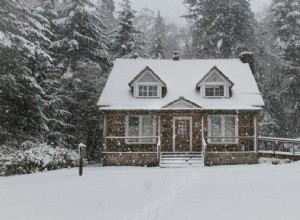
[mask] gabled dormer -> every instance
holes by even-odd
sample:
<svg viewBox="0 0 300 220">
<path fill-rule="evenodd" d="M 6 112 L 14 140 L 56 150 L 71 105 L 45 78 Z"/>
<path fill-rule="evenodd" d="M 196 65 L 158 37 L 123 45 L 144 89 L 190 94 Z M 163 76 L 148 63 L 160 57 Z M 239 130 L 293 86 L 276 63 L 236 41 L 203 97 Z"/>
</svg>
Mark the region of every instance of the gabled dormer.
<svg viewBox="0 0 300 220">
<path fill-rule="evenodd" d="M 165 96 L 167 91 L 167 87 L 165 83 L 165 82 L 162 81 L 158 75 L 154 73 L 154 71 L 147 66 L 129 83 L 129 85 L 131 89 L 133 97 L 138 98 L 161 98 Z"/>
<path fill-rule="evenodd" d="M 197 83 L 196 87 L 197 91 L 199 91 L 201 96 L 205 98 L 228 98 L 232 96 L 231 88 L 233 87 L 234 83 L 221 71 L 215 66 Z"/>
</svg>

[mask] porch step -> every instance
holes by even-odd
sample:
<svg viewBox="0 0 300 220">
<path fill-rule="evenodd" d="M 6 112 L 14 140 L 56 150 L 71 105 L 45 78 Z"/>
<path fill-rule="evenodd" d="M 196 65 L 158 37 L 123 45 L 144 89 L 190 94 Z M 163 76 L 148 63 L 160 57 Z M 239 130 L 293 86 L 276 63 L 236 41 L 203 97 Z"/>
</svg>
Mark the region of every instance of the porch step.
<svg viewBox="0 0 300 220">
<path fill-rule="evenodd" d="M 174 168 L 193 167 L 201 167 L 202 165 L 202 154 L 200 153 L 190 152 L 192 153 L 187 152 L 189 153 L 161 153 L 160 162 L 160 167 L 165 168 Z"/>
</svg>

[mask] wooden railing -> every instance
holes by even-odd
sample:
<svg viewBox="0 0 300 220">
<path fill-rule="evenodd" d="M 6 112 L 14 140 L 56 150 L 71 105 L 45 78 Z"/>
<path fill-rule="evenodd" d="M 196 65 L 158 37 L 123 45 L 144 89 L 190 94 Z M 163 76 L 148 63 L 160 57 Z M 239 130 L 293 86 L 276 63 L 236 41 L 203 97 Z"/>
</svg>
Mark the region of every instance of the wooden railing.
<svg viewBox="0 0 300 220">
<path fill-rule="evenodd" d="M 261 153 L 268 153 L 282 155 L 300 155 L 300 139 L 277 138 L 273 137 L 259 137 L 258 140 L 258 152 Z"/>
<path fill-rule="evenodd" d="M 256 151 L 255 146 L 255 136 L 244 136 L 226 137 L 213 137 L 209 136 L 208 138 L 207 136 L 207 145 L 221 145 L 219 144 L 225 145 L 223 144 L 232 145 L 237 145 L 238 150 L 237 151 L 249 152 L 253 152 Z M 229 149 L 228 151 L 230 151 Z"/>
<path fill-rule="evenodd" d="M 160 136 L 137 136 L 131 137 L 115 136 L 107 136 L 106 139 L 116 140 L 121 139 L 127 140 L 134 139 L 134 140 L 139 139 L 157 139 L 157 147 L 156 152 L 153 152 L 157 154 L 157 159 L 159 159 L 161 150 L 161 140 Z M 132 142 L 132 144 L 140 144 L 137 142 Z M 152 152 L 142 152 L 145 153 L 154 153 Z M 128 152 L 131 153 L 138 153 L 136 152 Z M 148 143 L 151 144 L 156 144 L 154 143 Z"/>
</svg>

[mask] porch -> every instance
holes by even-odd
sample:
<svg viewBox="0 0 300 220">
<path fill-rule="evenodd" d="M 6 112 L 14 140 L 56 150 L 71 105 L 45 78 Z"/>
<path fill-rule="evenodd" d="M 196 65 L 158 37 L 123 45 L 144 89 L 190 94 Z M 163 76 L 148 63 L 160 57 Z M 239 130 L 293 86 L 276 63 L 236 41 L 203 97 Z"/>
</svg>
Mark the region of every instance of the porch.
<svg viewBox="0 0 300 220">
<path fill-rule="evenodd" d="M 106 115 L 104 118 L 103 141 L 104 139 L 103 152 L 103 160 L 105 165 L 139 165 L 156 166 L 161 165 L 168 161 L 172 163 L 182 162 L 186 161 L 185 165 L 191 164 L 197 159 L 196 164 L 206 165 L 237 164 L 250 164 L 257 163 L 257 122 L 255 114 L 241 113 L 237 115 L 233 115 L 227 112 L 225 117 L 220 116 L 218 125 L 218 118 L 213 119 L 209 113 L 198 112 L 191 113 L 190 111 L 179 114 L 172 112 L 167 114 L 166 112 L 159 112 L 135 115 L 136 113 L 126 113 L 115 115 Z M 151 126 L 144 125 L 148 130 L 144 129 L 141 125 L 146 124 L 147 120 L 151 122 Z M 193 154 L 198 156 L 195 158 L 190 157 Z M 168 159 L 162 161 L 166 156 Z"/>
</svg>

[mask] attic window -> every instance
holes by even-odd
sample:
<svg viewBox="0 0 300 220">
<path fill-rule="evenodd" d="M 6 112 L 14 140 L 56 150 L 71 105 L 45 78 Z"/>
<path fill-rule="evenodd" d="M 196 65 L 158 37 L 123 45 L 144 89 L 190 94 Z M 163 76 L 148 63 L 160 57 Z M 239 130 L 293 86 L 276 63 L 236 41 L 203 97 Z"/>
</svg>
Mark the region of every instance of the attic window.
<svg viewBox="0 0 300 220">
<path fill-rule="evenodd" d="M 206 84 L 205 87 L 205 96 L 208 97 L 224 97 L 225 92 L 224 92 L 225 90 L 224 85 L 214 85 Z"/>
<path fill-rule="evenodd" d="M 156 84 L 138 84 L 138 88 L 137 95 L 139 97 L 159 97 L 158 89 L 158 85 Z"/>
</svg>

